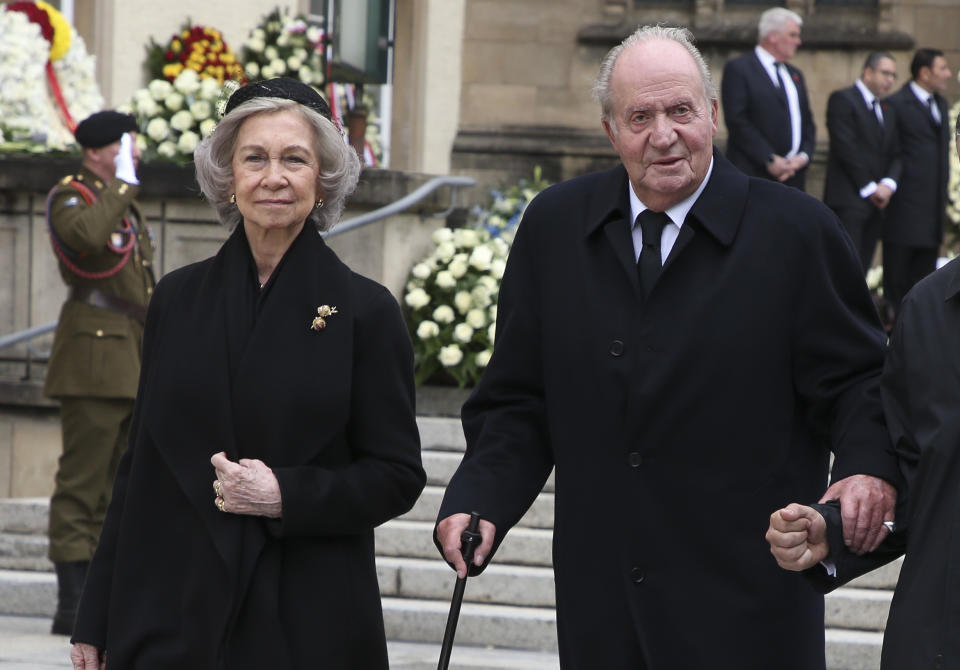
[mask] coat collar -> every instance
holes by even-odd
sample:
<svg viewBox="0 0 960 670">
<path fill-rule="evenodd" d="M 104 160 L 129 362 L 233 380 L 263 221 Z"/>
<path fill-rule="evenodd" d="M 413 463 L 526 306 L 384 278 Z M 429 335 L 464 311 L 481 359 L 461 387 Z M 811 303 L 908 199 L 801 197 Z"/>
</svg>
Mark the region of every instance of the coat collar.
<svg viewBox="0 0 960 670">
<path fill-rule="evenodd" d="M 944 297 L 945 302 L 954 298 L 960 293 L 960 260 L 954 259 L 941 271 L 950 273 Z"/>
<path fill-rule="evenodd" d="M 724 158 L 720 151 L 713 148 L 714 168 L 707 186 L 694 204 L 684 225 L 693 219 L 723 246 L 730 246 L 735 238 L 745 206 L 749 183 L 749 178 L 734 167 Z M 620 219 L 629 223 L 630 213 L 627 172 L 622 164 L 606 173 L 592 199 L 595 204 L 586 218 L 585 236 L 589 236 L 609 222 Z"/>
</svg>

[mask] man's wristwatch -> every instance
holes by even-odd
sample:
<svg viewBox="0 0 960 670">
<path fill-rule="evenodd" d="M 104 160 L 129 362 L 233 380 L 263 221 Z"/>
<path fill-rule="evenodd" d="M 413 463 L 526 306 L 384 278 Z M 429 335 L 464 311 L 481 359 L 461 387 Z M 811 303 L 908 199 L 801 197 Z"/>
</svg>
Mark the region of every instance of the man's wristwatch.
<svg viewBox="0 0 960 670">
<path fill-rule="evenodd" d="M 772 164 L 775 160 L 775 155 L 774 153 L 770 153 L 767 157 L 767 163 L 771 163 Z"/>
</svg>

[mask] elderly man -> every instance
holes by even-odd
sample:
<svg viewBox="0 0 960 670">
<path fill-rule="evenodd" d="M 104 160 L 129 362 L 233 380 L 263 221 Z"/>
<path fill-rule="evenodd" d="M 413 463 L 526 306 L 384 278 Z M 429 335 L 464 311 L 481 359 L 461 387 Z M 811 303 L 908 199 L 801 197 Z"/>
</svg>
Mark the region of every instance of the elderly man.
<svg viewBox="0 0 960 670">
<path fill-rule="evenodd" d="M 891 517 L 895 490 L 881 478 L 896 478 L 877 393 L 885 340 L 848 240 L 830 210 L 809 196 L 772 181 L 747 178 L 712 148 L 719 103 L 706 66 L 685 28 L 644 27 L 613 49 L 604 60 L 596 85 L 604 127 L 623 164 L 549 188 L 531 203 L 518 230 L 500 293 L 497 340 L 493 359 L 462 413 L 468 448 L 442 502 L 435 538 L 445 558 L 463 576 L 468 570 L 460 554 L 460 537 L 473 509 L 481 514 L 481 542 L 470 570 L 478 573 L 539 492 L 552 467 L 556 476 L 554 551 L 560 657 L 563 670 L 606 668 L 677 668 L 813 670 L 824 668 L 823 599 L 774 565 L 762 540 L 772 502 L 822 494 L 826 486 L 830 449 L 835 455 L 831 493 L 860 513 L 848 530 L 853 548 L 870 548 L 881 540 L 882 519 Z M 790 654 L 782 653 L 782 638 L 790 632 Z"/>
<path fill-rule="evenodd" d="M 882 670 L 925 668 L 956 668 L 960 659 L 960 584 L 956 583 L 957 549 L 954 541 L 960 539 L 955 513 L 960 503 L 958 448 L 960 444 L 960 388 L 955 381 L 960 368 L 960 352 L 955 344 L 960 327 L 960 261 L 955 260 L 917 284 L 903 300 L 883 375 L 882 398 L 891 436 L 907 483 L 896 521 L 897 530 L 874 553 L 860 556 L 847 551 L 837 533 L 840 524 L 835 503 L 814 508 L 793 504 L 772 514 L 767 537 L 779 565 L 791 570 L 809 570 L 808 577 L 819 590 L 829 591 L 906 553 L 886 626 L 881 664 Z M 960 118 L 956 128 L 956 148 L 960 156 Z"/>
<path fill-rule="evenodd" d="M 891 53 L 879 51 L 868 54 L 860 76 L 852 86 L 835 91 L 830 95 L 827 108 L 827 123 L 830 141 L 824 196 L 824 202 L 835 211 L 847 230 L 858 252 L 865 273 L 871 266 L 881 232 L 884 211 L 897 188 L 902 169 L 902 164 L 896 115 L 891 105 L 880 102 L 890 91 L 897 75 L 896 63 Z"/>
<path fill-rule="evenodd" d="M 727 156 L 732 163 L 750 176 L 774 179 L 803 190 L 805 186 L 805 173 L 815 146 L 816 129 L 810 109 L 809 100 L 802 72 L 788 63 L 801 43 L 800 34 L 803 19 L 794 12 L 777 6 L 762 13 L 758 26 L 758 44 L 753 51 L 730 61 L 724 67 L 721 96 L 725 120 L 728 130 Z"/>
</svg>

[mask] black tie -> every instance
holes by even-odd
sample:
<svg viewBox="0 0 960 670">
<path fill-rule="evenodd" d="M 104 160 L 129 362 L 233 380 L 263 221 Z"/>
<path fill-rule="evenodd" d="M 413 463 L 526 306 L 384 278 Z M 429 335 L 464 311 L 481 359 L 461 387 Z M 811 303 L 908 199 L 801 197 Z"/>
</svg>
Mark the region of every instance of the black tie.
<svg viewBox="0 0 960 670">
<path fill-rule="evenodd" d="M 884 125 L 884 123 L 880 106 L 878 99 L 874 98 L 872 102 L 872 110 L 876 119 L 881 129 Z"/>
<path fill-rule="evenodd" d="M 940 125 L 939 109 L 937 109 L 935 99 L 933 95 L 930 95 L 927 100 L 929 109 L 931 116 L 936 124 Z"/>
<path fill-rule="evenodd" d="M 645 296 L 649 294 L 659 275 L 662 267 L 661 258 L 661 237 L 664 226 L 670 222 L 669 216 L 662 212 L 655 212 L 648 209 L 638 215 L 637 224 L 641 227 L 642 235 L 642 247 L 638 262 L 638 272 L 641 288 Z"/>
<path fill-rule="evenodd" d="M 789 112 L 789 99 L 787 95 L 787 86 L 785 78 L 786 68 L 779 63 L 775 63 L 774 66 L 778 76 L 779 87 L 783 102 L 786 104 Z"/>
</svg>

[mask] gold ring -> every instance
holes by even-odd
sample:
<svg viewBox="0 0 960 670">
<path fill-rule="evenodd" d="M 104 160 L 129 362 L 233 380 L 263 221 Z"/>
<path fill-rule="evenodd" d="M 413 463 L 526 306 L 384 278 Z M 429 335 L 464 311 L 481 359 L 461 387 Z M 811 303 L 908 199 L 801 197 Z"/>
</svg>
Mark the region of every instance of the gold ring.
<svg viewBox="0 0 960 670">
<path fill-rule="evenodd" d="M 222 485 L 220 480 L 215 480 L 213 483 L 213 488 L 215 492 L 216 496 L 222 496 Z"/>
<path fill-rule="evenodd" d="M 220 496 L 218 495 L 215 499 L 215 505 L 219 511 L 223 512 L 225 511 L 224 506 L 224 499 Z"/>
</svg>

